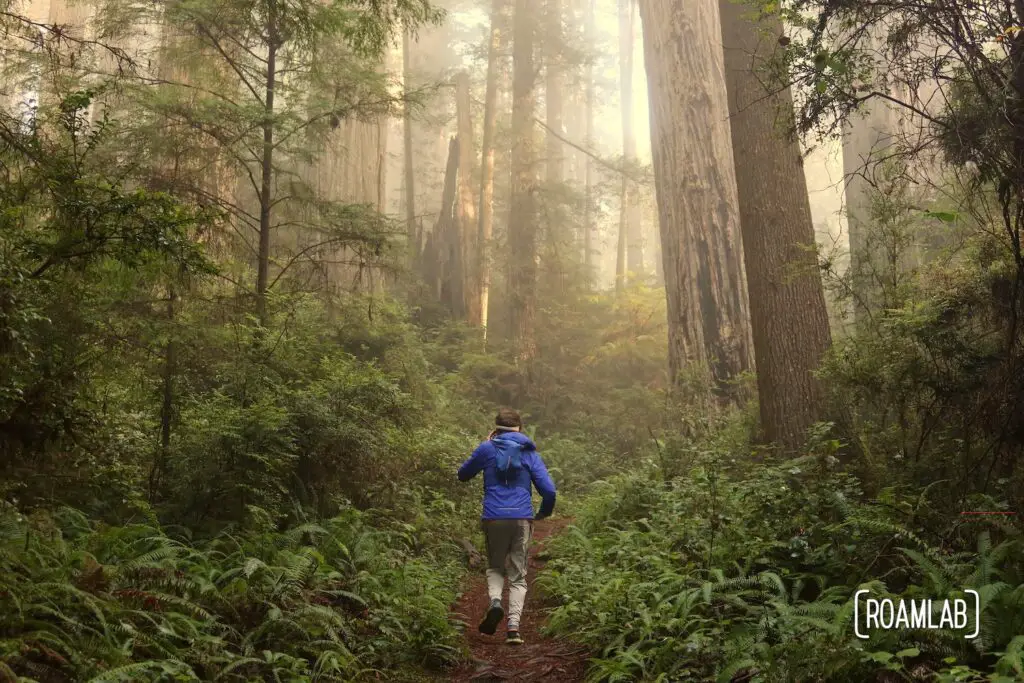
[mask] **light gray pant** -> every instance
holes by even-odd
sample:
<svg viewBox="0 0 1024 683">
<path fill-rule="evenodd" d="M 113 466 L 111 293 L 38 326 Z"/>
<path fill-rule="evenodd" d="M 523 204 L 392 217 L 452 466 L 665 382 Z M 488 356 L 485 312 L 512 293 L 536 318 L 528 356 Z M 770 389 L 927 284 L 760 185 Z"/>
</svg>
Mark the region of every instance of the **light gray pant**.
<svg viewBox="0 0 1024 683">
<path fill-rule="evenodd" d="M 508 630 L 518 630 L 527 591 L 527 571 L 528 547 L 532 534 L 533 520 L 510 520 L 483 520 L 482 525 L 486 544 L 488 567 L 486 573 L 489 598 L 493 600 L 501 600 L 504 587 L 506 573 L 510 583 L 507 625 Z"/>
</svg>

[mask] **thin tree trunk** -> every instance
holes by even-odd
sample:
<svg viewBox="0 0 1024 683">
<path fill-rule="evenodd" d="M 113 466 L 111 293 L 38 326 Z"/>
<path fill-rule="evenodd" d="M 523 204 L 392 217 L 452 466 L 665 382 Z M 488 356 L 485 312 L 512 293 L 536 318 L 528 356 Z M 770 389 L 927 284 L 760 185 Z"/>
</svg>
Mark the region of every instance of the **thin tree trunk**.
<svg viewBox="0 0 1024 683">
<path fill-rule="evenodd" d="M 460 226 L 463 279 L 463 296 L 467 322 L 472 326 L 479 327 L 482 321 L 480 276 L 478 246 L 478 229 L 473 175 L 472 171 L 475 166 L 475 148 L 473 140 L 470 82 L 468 72 L 462 71 L 456 77 L 457 125 L 460 151 L 458 220 Z"/>
<path fill-rule="evenodd" d="M 623 157 L 627 164 L 630 160 L 629 148 L 632 141 L 635 155 L 635 141 L 631 140 L 632 134 L 632 74 L 633 70 L 632 17 L 632 7 L 631 0 L 618 0 L 620 95 L 620 108 L 623 144 Z M 631 183 L 626 175 L 622 174 L 620 192 L 620 212 L 616 256 L 615 289 L 617 294 L 621 294 L 626 284 L 627 252 L 627 236 L 631 229 L 629 208 L 631 189 Z"/>
<path fill-rule="evenodd" d="M 438 253 L 438 264 L 440 284 L 440 299 L 455 317 L 462 317 L 463 313 L 462 272 L 461 243 L 458 217 L 456 208 L 460 145 L 457 137 L 452 137 L 449 142 L 448 158 L 444 180 L 440 213 L 433 233 L 434 247 Z"/>
<path fill-rule="evenodd" d="M 562 144 L 557 135 L 563 133 L 563 91 L 564 87 L 563 68 L 561 63 L 562 27 L 562 7 L 561 0 L 548 0 L 548 27 L 545 44 L 546 60 L 546 72 L 545 95 L 547 133 L 546 140 L 546 181 L 551 184 L 561 183 L 564 179 L 564 164 Z"/>
<path fill-rule="evenodd" d="M 585 164 L 585 177 L 583 237 L 585 286 L 588 290 L 593 287 L 595 279 L 593 252 L 594 217 L 593 213 L 595 177 L 593 160 L 588 154 Z M 594 78 L 593 58 L 588 58 L 585 71 L 585 107 L 586 149 L 594 150 L 594 138 L 595 124 L 594 117 L 596 88 Z M 585 43 L 589 48 L 593 49 L 596 39 L 595 0 L 586 0 Z"/>
<path fill-rule="evenodd" d="M 782 23 L 775 18 L 763 18 L 759 25 L 748 19 L 749 8 L 727 0 L 719 0 L 734 157 L 743 161 L 736 165 L 739 202 L 762 428 L 767 439 L 793 449 L 802 446 L 808 428 L 821 417 L 823 393 L 813 374 L 831 342 L 827 310 L 816 255 L 813 223 L 799 144 L 790 133 L 793 126 L 793 103 L 791 89 L 767 91 L 755 70 L 769 55 L 763 47 L 764 35 L 783 36 Z"/>
<path fill-rule="evenodd" d="M 564 84 L 562 60 L 563 29 L 562 0 L 546 0 L 546 29 L 544 37 L 545 63 L 545 94 L 546 142 L 545 179 L 550 192 L 564 182 L 564 148 L 559 137 L 563 132 L 563 119 L 564 111 L 563 94 Z M 557 219 L 552 220 L 549 212 L 549 219 L 544 221 L 546 233 L 545 237 L 544 256 L 547 263 L 544 271 L 552 291 L 564 291 L 566 271 L 561 255 L 561 244 L 565 236 L 562 228 L 563 222 Z"/>
<path fill-rule="evenodd" d="M 421 247 L 417 233 L 415 199 L 415 185 L 413 124 L 410 106 L 408 100 L 410 91 L 411 67 L 411 52 L 412 40 L 407 29 L 403 34 L 403 83 L 405 99 L 403 120 L 404 148 L 405 208 L 407 237 L 409 245 L 411 266 L 415 268 L 419 258 Z"/>
<path fill-rule="evenodd" d="M 534 36 L 538 5 L 537 0 L 516 0 L 514 24 L 512 133 L 511 167 L 512 179 L 509 230 L 509 242 L 514 248 L 515 262 L 510 274 L 510 317 L 512 338 L 516 361 L 521 363 L 532 358 L 535 352 L 534 323 L 536 302 L 537 258 L 536 233 L 537 211 L 536 203 L 537 179 L 536 161 L 537 153 L 535 115 L 535 97 Z"/>
<path fill-rule="evenodd" d="M 377 209 L 379 213 L 383 214 L 387 212 L 387 170 L 388 148 L 388 130 L 386 120 L 381 120 L 376 123 L 377 133 L 377 168 L 376 172 L 377 178 Z"/>
<path fill-rule="evenodd" d="M 421 229 L 418 234 L 422 247 L 420 265 L 420 270 L 422 277 L 437 301 L 442 301 L 441 275 L 441 251 L 434 232 L 427 232 L 424 236 L 421 224 Z"/>
<path fill-rule="evenodd" d="M 634 94 L 633 79 L 635 60 L 635 0 L 620 0 L 620 41 L 621 97 L 623 148 L 624 161 L 631 167 L 638 165 L 637 154 L 637 145 L 634 123 Z M 644 269 L 642 223 L 639 202 L 639 189 L 634 181 L 629 179 L 624 175 L 622 181 L 623 223 L 622 227 L 625 233 L 625 278 L 630 274 L 637 276 L 642 275 Z"/>
<path fill-rule="evenodd" d="M 626 248 L 626 229 L 627 217 L 626 196 L 628 192 L 628 180 L 624 175 L 621 182 L 620 207 L 619 226 L 616 249 L 615 291 L 617 295 L 622 294 L 625 288 Z"/>
<path fill-rule="evenodd" d="M 151 469 L 149 481 L 149 496 L 150 502 L 155 502 L 166 469 L 169 457 L 174 407 L 174 378 L 176 374 L 176 365 L 177 349 L 172 337 L 165 346 L 163 375 L 163 389 L 160 416 L 161 429 L 160 444 L 156 459 Z M 175 315 L 176 292 L 172 284 L 169 288 L 166 312 L 168 324 L 173 323 Z"/>
<path fill-rule="evenodd" d="M 480 323 L 485 341 L 487 334 L 489 298 L 491 277 L 488 255 L 493 233 L 493 214 L 495 154 L 494 139 L 496 131 L 499 59 L 503 44 L 508 0 L 494 0 L 492 6 L 488 56 L 482 139 L 481 185 L 477 259 L 480 272 Z"/>
<path fill-rule="evenodd" d="M 716 0 L 694 0 L 683 3 L 666 3 L 661 0 L 641 0 L 640 5 L 649 88 L 652 147 L 664 263 L 669 331 L 669 364 L 673 382 L 681 381 L 681 371 L 693 365 L 710 365 L 711 377 L 724 392 L 727 380 L 752 367 L 746 290 L 739 234 L 738 211 L 718 10 Z"/>
<path fill-rule="evenodd" d="M 273 167 L 274 135 L 274 100 L 276 80 L 276 59 L 278 47 L 277 22 L 277 0 L 268 0 L 268 44 L 265 99 L 264 110 L 262 163 L 261 168 L 260 221 L 256 297 L 256 307 L 257 317 L 261 325 L 265 326 L 267 322 L 266 296 L 269 278 Z"/>
</svg>

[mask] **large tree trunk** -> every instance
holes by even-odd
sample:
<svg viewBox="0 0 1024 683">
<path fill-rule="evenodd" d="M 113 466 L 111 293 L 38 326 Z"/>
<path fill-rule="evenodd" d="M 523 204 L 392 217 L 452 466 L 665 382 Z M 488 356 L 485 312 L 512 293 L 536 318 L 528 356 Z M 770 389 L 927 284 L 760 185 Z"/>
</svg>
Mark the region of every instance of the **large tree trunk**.
<svg viewBox="0 0 1024 683">
<path fill-rule="evenodd" d="M 585 288 L 590 289 L 594 283 L 595 276 L 593 260 L 593 243 L 594 221 L 593 211 L 595 179 L 593 159 L 588 155 L 585 162 L 585 178 L 583 236 L 584 266 Z M 594 150 L 594 136 L 595 124 L 594 117 L 596 88 L 594 78 L 594 68 L 592 60 L 588 59 L 585 70 L 585 112 L 586 124 L 585 145 L 588 150 Z M 595 0 L 586 0 L 586 15 L 584 32 L 586 45 L 593 46 L 596 41 Z"/>
<path fill-rule="evenodd" d="M 415 179 L 413 143 L 413 125 L 410 105 L 408 99 L 410 90 L 411 68 L 411 53 L 412 40 L 407 29 L 403 34 L 403 84 L 406 100 L 404 104 L 403 128 L 404 138 L 404 161 L 406 230 L 409 249 L 410 266 L 416 268 L 421 248 L 416 224 Z"/>
<path fill-rule="evenodd" d="M 463 296 L 467 322 L 472 326 L 480 327 L 483 317 L 481 310 L 481 294 L 478 246 L 479 241 L 473 171 L 475 165 L 475 148 L 473 140 L 470 82 L 468 73 L 464 71 L 456 75 L 457 125 L 460 151 L 458 220 L 460 225 L 462 256 L 463 282 Z"/>
<path fill-rule="evenodd" d="M 793 134 L 793 102 L 790 88 L 766 90 L 755 70 L 768 56 L 763 35 L 782 36 L 782 23 L 774 18 L 762 19 L 760 27 L 751 20 L 749 8 L 729 0 L 719 0 L 733 147 L 736 159 L 743 159 L 736 167 L 740 214 L 762 426 L 766 439 L 794 449 L 802 445 L 807 428 L 821 417 L 822 390 L 813 374 L 831 342 L 827 310 L 816 256 L 814 229 L 799 143 Z"/>
<path fill-rule="evenodd" d="M 713 378 L 721 388 L 726 380 L 751 367 L 751 359 L 746 289 L 739 236 L 738 213 L 718 12 L 716 0 L 689 0 L 684 3 L 666 3 L 661 0 L 641 0 L 640 6 L 649 89 L 653 161 L 663 251 L 669 331 L 669 363 L 673 381 L 679 382 L 681 370 L 693 364 L 707 364 Z"/>
<path fill-rule="evenodd" d="M 496 130 L 499 60 L 503 46 L 507 17 L 508 0 L 493 0 L 488 50 L 488 61 L 482 137 L 481 190 L 478 235 L 478 266 L 480 270 L 480 322 L 485 340 L 487 335 L 491 264 L 488 258 L 491 239 L 493 235 L 495 147 L 494 139 Z"/>
<path fill-rule="evenodd" d="M 539 0 L 516 0 L 514 21 L 512 135 L 511 166 L 512 180 L 509 226 L 509 242 L 515 263 L 510 270 L 510 312 L 511 334 L 517 363 L 531 359 L 535 353 L 534 324 L 536 302 L 537 268 L 536 226 L 537 220 L 536 194 L 538 182 L 536 165 L 537 157 L 536 127 L 534 123 L 535 99 L 534 34 Z"/>
<path fill-rule="evenodd" d="M 619 24 L 620 106 L 622 119 L 623 157 L 629 167 L 635 167 L 637 160 L 636 142 L 633 120 L 634 22 L 634 0 L 619 0 Z M 627 272 L 638 276 L 643 271 L 642 232 L 638 190 L 634 181 L 623 175 L 621 179 L 620 202 L 620 219 L 616 271 L 616 290 L 621 291 L 627 281 Z"/>
</svg>

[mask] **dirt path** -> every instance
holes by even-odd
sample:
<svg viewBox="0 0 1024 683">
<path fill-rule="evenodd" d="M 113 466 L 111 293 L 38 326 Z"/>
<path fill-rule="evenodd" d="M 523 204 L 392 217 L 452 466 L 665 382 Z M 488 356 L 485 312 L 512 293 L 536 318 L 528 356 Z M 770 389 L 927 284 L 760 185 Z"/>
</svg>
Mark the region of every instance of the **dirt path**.
<svg viewBox="0 0 1024 683">
<path fill-rule="evenodd" d="M 528 574 L 529 587 L 520 629 L 526 644 L 517 647 L 504 644 L 505 624 L 501 623 L 495 635 L 487 636 L 479 633 L 477 626 L 488 604 L 486 584 L 482 569 L 475 570 L 465 591 L 453 610 L 453 616 L 466 624 L 465 637 L 473 658 L 471 662 L 453 673 L 450 680 L 459 682 L 478 681 L 557 681 L 561 683 L 571 683 L 584 681 L 587 656 L 585 651 L 569 642 L 542 637 L 539 632 L 547 613 L 543 598 L 533 583 L 545 563 L 537 558 L 548 538 L 560 532 L 572 521 L 568 517 L 536 522 L 530 552 Z M 507 605 L 507 587 L 504 600 Z"/>
</svg>

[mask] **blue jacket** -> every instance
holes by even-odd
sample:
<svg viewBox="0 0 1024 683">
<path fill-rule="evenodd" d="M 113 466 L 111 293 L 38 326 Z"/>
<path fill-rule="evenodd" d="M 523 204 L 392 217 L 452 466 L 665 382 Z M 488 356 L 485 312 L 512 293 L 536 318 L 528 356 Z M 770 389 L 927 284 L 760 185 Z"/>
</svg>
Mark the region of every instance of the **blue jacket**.
<svg viewBox="0 0 1024 683">
<path fill-rule="evenodd" d="M 521 468 L 511 473 L 511 480 L 504 484 L 499 478 L 496 460 L 498 449 L 490 440 L 481 443 L 474 451 L 470 458 L 463 463 L 458 472 L 459 481 L 469 481 L 482 471 L 484 491 L 482 519 L 534 519 L 530 486 L 535 486 L 543 498 L 537 518 L 548 517 L 553 512 L 556 496 L 556 488 L 532 440 L 527 436 L 518 432 L 501 433 L 500 438 L 518 443 L 521 449 Z"/>
</svg>

